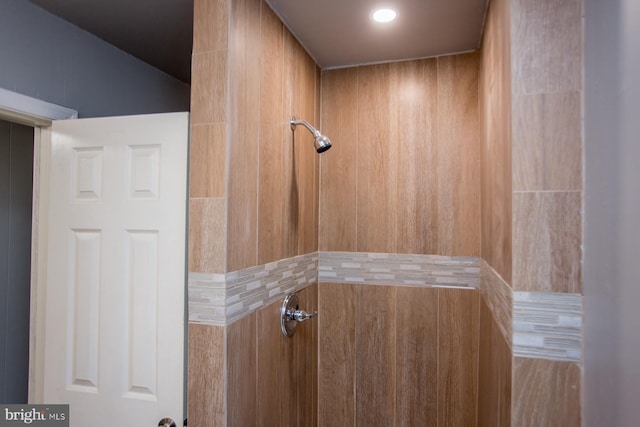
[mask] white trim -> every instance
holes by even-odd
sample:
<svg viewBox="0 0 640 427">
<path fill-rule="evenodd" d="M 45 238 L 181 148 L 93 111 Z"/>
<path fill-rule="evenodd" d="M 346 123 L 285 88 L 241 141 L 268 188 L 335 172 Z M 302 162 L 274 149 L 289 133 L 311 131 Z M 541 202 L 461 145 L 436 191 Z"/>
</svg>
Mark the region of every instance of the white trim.
<svg viewBox="0 0 640 427">
<path fill-rule="evenodd" d="M 50 163 L 51 141 L 51 127 L 42 128 L 36 127 L 34 131 L 35 142 L 34 149 L 33 192 L 32 225 L 31 276 L 30 327 L 29 362 L 29 380 L 28 403 L 33 404 L 43 403 L 44 370 L 45 318 L 46 287 L 47 235 L 49 190 L 48 182 Z"/>
<path fill-rule="evenodd" d="M 34 152 L 32 226 L 30 323 L 29 352 L 29 381 L 28 402 L 32 404 L 43 403 L 44 367 L 44 342 L 46 282 L 47 216 L 49 195 L 48 180 L 50 164 L 51 134 L 50 126 L 53 120 L 78 119 L 77 111 L 23 95 L 0 88 L 0 119 L 6 120 L 34 127 Z"/>
<path fill-rule="evenodd" d="M 0 88 L 0 118 L 36 127 L 39 126 L 49 126 L 53 120 L 78 119 L 78 112 L 74 110 L 24 95 L 4 89 Z"/>
</svg>

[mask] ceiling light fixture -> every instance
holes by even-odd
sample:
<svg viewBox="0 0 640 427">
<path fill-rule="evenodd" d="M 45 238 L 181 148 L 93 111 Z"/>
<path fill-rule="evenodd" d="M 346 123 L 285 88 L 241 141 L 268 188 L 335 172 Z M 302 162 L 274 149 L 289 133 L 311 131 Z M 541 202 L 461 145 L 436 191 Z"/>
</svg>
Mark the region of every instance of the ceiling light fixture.
<svg viewBox="0 0 640 427">
<path fill-rule="evenodd" d="M 379 9 L 374 11 L 372 15 L 372 19 L 377 22 L 385 23 L 393 20 L 397 17 L 397 13 L 393 10 L 384 8 L 386 9 Z"/>
</svg>

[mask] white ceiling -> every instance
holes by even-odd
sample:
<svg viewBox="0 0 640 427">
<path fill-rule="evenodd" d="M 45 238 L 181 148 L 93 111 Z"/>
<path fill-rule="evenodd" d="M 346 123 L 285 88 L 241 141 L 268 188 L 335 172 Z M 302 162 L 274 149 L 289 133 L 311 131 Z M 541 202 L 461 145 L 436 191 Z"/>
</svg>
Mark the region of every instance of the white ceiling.
<svg viewBox="0 0 640 427">
<path fill-rule="evenodd" d="M 322 69 L 436 56 L 475 50 L 479 46 L 488 0 L 266 0 Z M 190 82 L 193 17 L 193 0 L 30 0 L 31 2 L 80 27 L 127 52 L 185 82 Z M 393 7 L 398 13 L 396 20 L 387 24 L 374 23 L 370 18 L 370 12 L 378 6 Z"/>
<path fill-rule="evenodd" d="M 297 0 L 266 0 L 316 61 L 323 69 L 363 64 L 429 57 L 475 50 L 479 47 L 488 0 Z M 378 7 L 387 7 L 396 10 L 398 15 L 394 21 L 384 24 L 374 22 L 370 18 L 371 12 Z"/>
</svg>

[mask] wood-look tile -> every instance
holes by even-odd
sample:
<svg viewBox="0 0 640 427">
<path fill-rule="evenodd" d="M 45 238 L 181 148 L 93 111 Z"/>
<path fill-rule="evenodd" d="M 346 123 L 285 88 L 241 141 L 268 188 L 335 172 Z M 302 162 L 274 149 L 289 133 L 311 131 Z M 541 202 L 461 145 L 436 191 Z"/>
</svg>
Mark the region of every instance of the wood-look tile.
<svg viewBox="0 0 640 427">
<path fill-rule="evenodd" d="M 478 400 L 478 427 L 500 427 L 500 394 L 499 390 L 500 384 L 500 367 L 496 366 L 497 358 L 496 350 L 493 346 L 493 337 L 497 326 L 492 318 L 491 312 L 481 297 L 480 306 L 479 355 Z"/>
<path fill-rule="evenodd" d="M 305 166 L 301 163 L 297 163 L 306 169 L 311 169 L 313 173 L 306 173 L 307 181 L 304 192 L 301 192 L 301 199 L 303 203 L 301 211 L 301 216 L 306 221 L 298 227 L 303 232 L 298 242 L 298 253 L 307 253 L 318 250 L 319 246 L 319 207 L 320 171 L 320 156 L 312 154 L 310 157 L 306 156 L 307 161 L 310 166 Z M 322 126 L 320 113 L 321 109 L 320 69 L 311 57 L 307 55 L 307 66 L 309 75 L 313 75 L 313 83 L 309 82 L 311 93 L 306 100 L 304 110 L 308 115 L 314 118 L 314 121 Z M 306 148 L 314 153 L 310 147 Z"/>
<path fill-rule="evenodd" d="M 225 200 L 221 198 L 214 199 L 190 199 L 189 204 L 189 221 L 188 264 L 189 272 L 206 273 L 225 273 L 225 253 L 224 224 Z"/>
<path fill-rule="evenodd" d="M 295 418 L 296 426 L 318 426 L 317 409 L 318 351 L 318 317 L 297 326 L 296 334 L 292 338 L 294 350 L 291 371 L 294 375 L 297 397 L 297 413 Z M 309 312 L 318 311 L 318 285 L 314 284 L 298 292 L 300 308 Z"/>
<path fill-rule="evenodd" d="M 438 104 L 429 100 L 437 100 L 437 59 L 416 61 L 408 61 L 391 64 L 392 94 L 397 97 L 397 137 L 387 143 L 394 144 L 398 155 L 397 170 L 397 225 L 396 250 L 401 253 L 437 254 L 438 233 L 438 223 L 437 118 Z"/>
<path fill-rule="evenodd" d="M 237 408 L 237 413 L 229 412 L 229 420 L 233 416 L 248 421 L 243 424 L 228 424 L 233 425 L 295 426 L 302 425 L 317 425 L 318 323 L 316 318 L 298 326 L 296 333 L 291 337 L 283 337 L 280 328 L 280 313 L 281 301 L 277 301 L 257 311 L 254 318 L 257 326 L 251 326 L 253 320 L 247 320 L 245 324 L 240 324 L 244 319 L 231 325 L 238 327 L 236 351 L 251 353 L 240 357 L 241 361 L 229 362 L 229 380 L 232 381 L 231 370 L 233 363 L 239 368 L 236 381 L 238 390 L 244 390 L 247 395 L 237 396 L 239 406 L 246 399 L 254 399 L 253 406 L 248 404 L 245 410 L 250 414 L 241 414 L 242 408 Z M 300 308 L 309 311 L 318 310 L 317 285 L 312 285 L 298 292 Z M 256 339 L 255 343 L 247 343 L 243 348 L 243 340 L 250 336 Z M 229 400 L 233 396 L 230 382 Z M 246 372 L 241 372 L 242 367 L 246 367 Z M 250 390 L 253 384 L 254 391 Z"/>
<path fill-rule="evenodd" d="M 512 352 L 499 327 L 491 310 L 481 296 L 479 360 L 478 397 L 478 426 L 495 427 L 511 426 L 511 398 L 512 376 Z"/>
<path fill-rule="evenodd" d="M 225 384 L 224 360 L 225 356 L 224 327 L 193 324 L 189 324 L 188 329 L 188 417 L 190 425 L 202 426 L 209 425 L 225 425 L 225 400 L 224 396 Z"/>
<path fill-rule="evenodd" d="M 291 337 L 286 337 L 280 332 L 280 344 L 279 369 L 280 373 L 279 384 L 280 414 L 279 426 L 284 427 L 297 427 L 297 422 L 298 412 L 301 400 L 300 394 L 302 386 L 299 382 L 302 372 L 299 358 L 303 358 L 303 354 L 296 352 L 297 348 L 296 344 L 300 339 L 297 332 Z"/>
<path fill-rule="evenodd" d="M 479 292 L 475 290 L 466 290 L 442 288 L 438 290 L 439 294 L 438 383 L 438 426 L 475 426 L 477 422 L 478 346 L 479 324 Z"/>
<path fill-rule="evenodd" d="M 285 163 L 284 156 L 290 146 L 290 132 L 285 115 L 283 90 L 284 82 L 284 25 L 268 6 L 264 6 L 261 19 L 262 51 L 262 69 L 260 89 L 260 129 L 259 162 L 258 239 L 258 265 L 285 258 L 285 222 L 283 216 L 287 191 L 285 187 L 285 177 L 290 164 Z"/>
<path fill-rule="evenodd" d="M 581 212 L 581 192 L 533 192 L 531 193 L 514 193 L 513 198 L 513 290 L 518 291 L 527 291 L 581 293 L 581 270 L 581 231 L 582 227 Z"/>
<path fill-rule="evenodd" d="M 358 303 L 356 307 L 356 334 L 355 338 L 356 358 L 356 382 L 355 386 L 356 400 L 356 424 L 364 426 L 390 426 L 394 424 L 395 415 L 396 389 L 395 373 L 396 339 L 396 286 L 375 286 L 359 285 L 356 290 Z"/>
<path fill-rule="evenodd" d="M 227 425 L 231 426 L 248 425 L 255 425 L 257 418 L 257 401 L 256 397 L 257 383 L 257 370 L 256 361 L 257 357 L 256 316 L 255 312 L 227 326 Z"/>
<path fill-rule="evenodd" d="M 283 343 L 284 337 L 280 329 L 280 309 L 281 303 L 279 301 L 257 311 L 257 426 L 273 426 L 280 425 L 283 415 L 288 415 L 282 413 L 283 397 L 282 383 L 283 379 L 283 371 L 291 368 L 283 362 Z"/>
<path fill-rule="evenodd" d="M 579 92 L 514 96 L 513 101 L 513 191 L 554 190 L 582 190 L 582 135 L 581 96 Z"/>
<path fill-rule="evenodd" d="M 190 111 L 190 122 L 193 126 L 195 124 L 216 123 L 225 122 L 227 115 L 227 51 L 213 51 L 194 54 L 192 58 L 191 108 Z"/>
<path fill-rule="evenodd" d="M 320 157 L 316 152 L 313 145 L 313 139 L 310 133 L 301 131 L 296 133 L 292 146 L 292 182 L 288 198 L 291 202 L 289 208 L 292 225 L 291 233 L 294 254 L 300 254 L 309 253 L 317 250 L 318 228 L 318 213 L 319 163 Z M 315 117 L 320 107 L 315 105 L 319 100 L 316 88 L 317 66 L 298 42 L 294 42 L 294 51 L 295 59 L 298 91 L 293 91 L 292 96 L 293 100 L 290 115 L 302 118 L 307 118 L 320 127 L 319 116 Z M 304 142 L 301 138 L 305 132 L 309 138 Z"/>
<path fill-rule="evenodd" d="M 480 154 L 478 139 L 479 131 L 478 102 L 478 54 L 466 54 L 437 58 L 438 74 L 438 118 L 437 129 L 438 157 L 437 166 L 438 178 L 437 182 L 438 194 L 438 237 L 437 253 L 443 255 L 478 256 L 480 252 Z"/>
<path fill-rule="evenodd" d="M 229 63 L 229 97 L 230 101 L 229 134 L 229 162 L 227 224 L 227 271 L 233 271 L 252 266 L 257 265 L 257 209 L 258 187 L 258 161 L 260 130 L 260 105 L 254 97 L 260 92 L 261 76 L 261 52 L 262 46 L 260 28 L 260 0 L 242 0 L 231 2 L 231 15 Z"/>
<path fill-rule="evenodd" d="M 481 190 L 482 258 L 509 283 L 511 282 L 511 204 L 512 192 L 511 181 L 512 177 L 511 158 L 511 89 L 510 2 L 505 0 L 492 0 L 489 4 L 481 49 L 480 90 L 480 108 L 482 112 L 482 148 L 481 152 L 482 186 Z"/>
<path fill-rule="evenodd" d="M 558 426 L 569 427 L 581 425 L 580 393 L 581 374 L 579 365 L 571 362 L 555 361 L 515 357 L 513 364 L 513 402 L 512 425 L 525 427 L 544 426 Z"/>
<path fill-rule="evenodd" d="M 320 250 L 333 250 L 388 252 L 435 253 L 459 255 L 478 255 L 480 251 L 480 159 L 478 101 L 478 54 L 469 54 L 455 57 L 387 64 L 324 72 L 322 87 L 322 123 L 329 135 L 347 134 L 339 150 L 349 149 L 348 154 L 332 148 L 321 160 L 320 213 Z M 358 170 L 353 170 L 354 160 Z"/>
<path fill-rule="evenodd" d="M 395 308 L 397 315 L 396 328 L 396 369 L 395 424 L 401 426 L 437 426 L 437 346 L 433 344 L 438 342 L 438 290 L 434 288 L 397 287 Z"/>
<path fill-rule="evenodd" d="M 223 122 L 214 124 L 191 126 L 190 136 L 189 185 L 190 198 L 220 198 L 225 196 L 226 126 Z"/>
<path fill-rule="evenodd" d="M 512 34 L 513 94 L 549 93 L 581 90 L 582 82 L 582 0 L 519 0 L 511 2 L 512 18 L 511 28 Z"/>
<path fill-rule="evenodd" d="M 302 128 L 294 134 L 287 126 L 283 127 L 282 145 L 284 150 L 282 158 L 283 164 L 283 171 L 282 175 L 283 183 L 283 196 L 281 210 L 281 216 L 284 224 L 282 237 L 284 258 L 296 255 L 299 232 L 298 228 L 299 222 L 299 207 L 300 203 L 299 194 L 300 189 L 296 174 L 297 149 L 305 147 L 298 147 L 297 143 L 302 143 Z M 283 82 L 283 117 L 300 116 L 300 110 L 306 90 L 305 80 L 302 69 L 303 59 L 300 53 L 301 47 L 292 34 L 285 27 L 283 40 L 284 52 L 283 65 L 284 73 L 287 77 Z M 315 123 L 316 127 L 320 128 L 319 123 Z M 311 136 L 309 132 L 305 131 L 307 135 Z M 307 145 L 306 141 L 303 145 Z"/>
<path fill-rule="evenodd" d="M 283 257 L 290 257 L 296 254 L 298 234 L 299 208 L 299 190 L 295 167 L 297 142 L 307 146 L 302 137 L 311 137 L 310 133 L 302 129 L 294 134 L 288 126 L 282 126 L 281 145 L 283 149 L 281 159 L 283 167 L 281 176 L 282 182 L 282 201 L 280 207 L 280 214 L 283 225 L 283 231 L 280 236 Z M 300 111 L 301 100 L 305 93 L 305 79 L 301 69 L 302 62 L 301 47 L 294 37 L 287 29 L 283 28 L 283 71 L 282 76 L 287 76 L 282 83 L 282 110 L 281 117 L 292 117 L 294 111 Z M 319 128 L 319 123 L 314 124 Z"/>
<path fill-rule="evenodd" d="M 394 141 L 397 134 L 397 122 L 392 115 L 396 113 L 396 99 L 391 92 L 391 72 L 389 63 L 358 68 L 357 92 L 358 112 L 357 159 L 356 163 L 357 171 L 357 250 L 363 252 L 395 252 L 397 206 L 396 202 L 397 174 L 397 159 Z"/>
<path fill-rule="evenodd" d="M 228 2 L 225 0 L 194 0 L 193 5 L 194 10 L 193 21 L 193 53 L 200 53 L 210 51 L 223 50 L 227 49 L 228 37 Z"/>
<path fill-rule="evenodd" d="M 334 427 L 355 426 L 356 414 L 355 406 L 356 400 L 355 388 L 356 368 L 356 286 L 346 284 L 322 283 L 318 286 L 318 399 L 318 425 Z"/>
<path fill-rule="evenodd" d="M 481 273 L 480 290 L 483 301 L 486 302 L 499 330 L 510 347 L 513 334 L 513 299 L 512 290 L 508 284 L 483 260 L 481 263 Z"/>
<path fill-rule="evenodd" d="M 357 251 L 356 236 L 357 213 L 355 209 L 358 191 L 356 163 L 358 156 L 358 68 L 347 68 L 322 72 L 322 132 L 329 136 L 332 142 L 332 148 L 320 156 L 320 200 L 319 249 L 323 251 Z"/>
<path fill-rule="evenodd" d="M 499 395 L 499 416 L 498 418 L 499 426 L 511 426 L 512 396 L 512 366 L 513 360 L 511 348 L 507 342 L 495 326 L 492 331 L 493 333 L 493 346 L 498 355 L 497 364 L 500 370 Z"/>
</svg>

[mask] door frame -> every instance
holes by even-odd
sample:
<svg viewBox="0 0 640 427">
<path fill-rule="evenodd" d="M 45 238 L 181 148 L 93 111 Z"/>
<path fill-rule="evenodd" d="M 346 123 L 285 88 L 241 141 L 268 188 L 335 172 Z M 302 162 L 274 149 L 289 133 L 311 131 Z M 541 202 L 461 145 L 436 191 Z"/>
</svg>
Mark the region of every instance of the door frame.
<svg viewBox="0 0 640 427">
<path fill-rule="evenodd" d="M 47 238 L 48 224 L 47 217 L 49 194 L 48 180 L 50 167 L 51 127 L 52 120 L 78 119 L 78 112 L 74 110 L 0 88 L 0 119 L 34 127 L 33 193 L 32 206 L 31 276 L 30 293 L 29 373 L 28 402 L 32 404 L 43 403 L 44 369 L 44 347 L 47 250 Z"/>
</svg>

